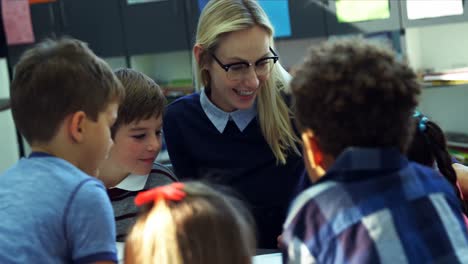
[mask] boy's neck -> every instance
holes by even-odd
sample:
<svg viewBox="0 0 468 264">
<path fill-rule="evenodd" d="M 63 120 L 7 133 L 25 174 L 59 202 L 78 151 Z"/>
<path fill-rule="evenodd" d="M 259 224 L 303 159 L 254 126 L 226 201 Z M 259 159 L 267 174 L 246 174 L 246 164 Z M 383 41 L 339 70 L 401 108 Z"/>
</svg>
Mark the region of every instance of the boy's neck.
<svg viewBox="0 0 468 264">
<path fill-rule="evenodd" d="M 100 174 L 98 178 L 102 181 L 106 187 L 107 188 L 111 188 L 116 186 L 129 175 L 131 175 L 127 172 L 123 171 L 117 166 L 115 166 L 115 162 L 113 162 L 109 159 L 106 159 L 106 160 L 102 162 L 100 169 Z"/>
<path fill-rule="evenodd" d="M 77 156 L 78 153 L 70 148 L 67 144 L 59 143 L 57 139 L 53 139 L 49 142 L 45 143 L 32 143 L 31 146 L 31 151 L 34 152 L 39 152 L 46 153 L 51 155 L 65 160 L 72 164 L 76 167 L 79 168 L 79 159 Z"/>
</svg>

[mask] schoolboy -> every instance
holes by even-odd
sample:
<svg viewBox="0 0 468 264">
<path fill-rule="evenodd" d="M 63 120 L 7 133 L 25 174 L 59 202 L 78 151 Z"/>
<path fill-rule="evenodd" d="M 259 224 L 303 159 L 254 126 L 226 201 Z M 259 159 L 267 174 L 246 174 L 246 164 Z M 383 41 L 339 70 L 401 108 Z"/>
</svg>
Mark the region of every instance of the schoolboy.
<svg viewBox="0 0 468 264">
<path fill-rule="evenodd" d="M 46 40 L 24 53 L 16 67 L 11 86 L 11 109 L 16 126 L 31 146 L 32 154 L 22 159 L 0 176 L 0 218 L 2 222 L 0 226 L 0 263 L 116 263 L 115 230 L 111 206 L 102 183 L 92 176 L 98 176 L 98 166 L 107 155 L 112 142 L 110 129 L 117 115 L 118 104 L 124 94 L 122 86 L 107 64 L 96 56 L 83 42 L 72 39 Z"/>
<path fill-rule="evenodd" d="M 432 169 L 409 161 L 404 155 L 412 134 L 412 117 L 420 91 L 414 72 L 406 65 L 396 60 L 394 54 L 384 48 L 367 43 L 360 38 L 327 43 L 312 50 L 291 84 L 296 104 L 296 115 L 301 131 L 304 147 L 304 156 L 308 173 L 314 185 L 302 193 L 293 204 L 284 226 L 283 238 L 286 242 L 285 263 L 468 263 L 467 231 L 462 218 L 460 205 L 452 187 Z"/>
</svg>

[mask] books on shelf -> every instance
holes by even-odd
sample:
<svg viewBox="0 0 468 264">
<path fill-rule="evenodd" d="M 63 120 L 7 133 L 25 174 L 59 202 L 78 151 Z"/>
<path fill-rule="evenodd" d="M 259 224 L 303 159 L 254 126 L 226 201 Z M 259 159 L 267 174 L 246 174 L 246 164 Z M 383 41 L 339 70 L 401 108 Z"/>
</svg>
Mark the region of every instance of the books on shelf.
<svg viewBox="0 0 468 264">
<path fill-rule="evenodd" d="M 464 164 L 468 164 L 468 134 L 456 132 L 447 132 L 445 133 L 447 140 L 447 144 L 449 152 L 449 153 L 459 161 Z"/>
<path fill-rule="evenodd" d="M 437 86 L 446 85 L 457 85 L 468 84 L 468 68 L 456 68 L 458 69 L 446 70 L 435 72 L 425 73 L 423 76 L 423 84 L 428 85 L 433 85 Z"/>
</svg>

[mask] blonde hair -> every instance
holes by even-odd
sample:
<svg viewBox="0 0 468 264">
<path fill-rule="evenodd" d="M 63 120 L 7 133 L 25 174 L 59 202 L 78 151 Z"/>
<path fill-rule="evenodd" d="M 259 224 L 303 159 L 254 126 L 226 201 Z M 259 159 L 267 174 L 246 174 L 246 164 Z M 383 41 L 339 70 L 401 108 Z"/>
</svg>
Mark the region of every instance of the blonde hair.
<svg viewBox="0 0 468 264">
<path fill-rule="evenodd" d="M 125 263 L 151 264 L 155 263 L 164 264 L 213 264 L 217 263 L 234 264 L 250 264 L 252 257 L 255 253 L 255 240 L 254 219 L 240 201 L 215 190 L 207 185 L 196 182 L 185 182 L 183 190 L 187 195 L 180 201 L 167 201 L 163 199 L 156 203 L 146 207 L 129 234 L 125 247 Z"/>
<path fill-rule="evenodd" d="M 273 40 L 274 30 L 267 16 L 260 6 L 254 0 L 210 0 L 202 12 L 199 19 L 195 44 L 203 47 L 198 64 L 194 60 L 194 67 L 197 90 L 204 86 L 208 93 L 210 78 L 208 71 L 202 69 L 202 65 L 207 65 L 212 59 L 208 52 L 213 52 L 217 49 L 221 37 L 231 32 L 247 29 L 255 26 L 259 26 L 265 30 L 270 36 L 270 46 L 274 49 Z M 273 68 L 272 72 L 269 79 L 261 84 L 257 101 L 257 108 L 261 130 L 264 137 L 270 147 L 278 162 L 285 164 L 288 154 L 291 150 L 297 154 L 300 155 L 297 145 L 299 141 L 293 130 L 291 122 L 291 112 L 281 96 L 281 92 L 285 90 L 288 86 L 284 76 L 281 71 L 281 67 L 278 62 Z"/>
</svg>

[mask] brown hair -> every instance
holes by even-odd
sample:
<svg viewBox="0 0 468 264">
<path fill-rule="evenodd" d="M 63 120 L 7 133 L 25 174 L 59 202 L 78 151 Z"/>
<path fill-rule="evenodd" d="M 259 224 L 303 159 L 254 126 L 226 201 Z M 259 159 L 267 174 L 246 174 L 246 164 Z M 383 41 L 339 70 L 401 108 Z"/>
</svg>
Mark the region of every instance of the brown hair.
<svg viewBox="0 0 468 264">
<path fill-rule="evenodd" d="M 412 135 L 412 117 L 413 111 L 418 102 L 420 87 L 417 82 L 415 73 L 407 65 L 396 60 L 395 56 L 389 49 L 366 42 L 358 37 L 326 43 L 316 48 L 311 49 L 303 65 L 301 66 L 291 84 L 296 104 L 296 115 L 299 127 L 303 129 L 311 129 L 317 137 L 319 145 L 323 151 L 336 157 L 346 148 L 350 146 L 369 147 L 396 147 L 404 153 Z"/>
<path fill-rule="evenodd" d="M 106 62 L 99 58 L 83 42 L 73 39 L 66 38 L 58 40 L 46 40 L 38 44 L 33 48 L 25 52 L 16 66 L 11 88 L 11 107 L 16 126 L 30 144 L 37 142 L 49 142 L 55 135 L 61 123 L 67 115 L 82 110 L 93 120 L 96 121 L 100 112 L 104 111 L 111 102 L 119 102 L 124 94 L 123 88 Z"/>
<path fill-rule="evenodd" d="M 165 105 L 167 101 L 161 89 L 151 78 L 140 72 L 130 69 L 117 69 L 115 74 L 122 84 L 125 90 L 125 97 L 122 103 L 120 104 L 118 112 L 118 117 L 112 128 L 112 135 L 114 136 L 116 132 L 121 125 L 128 124 L 135 121 L 137 122 L 143 120 L 153 117 L 158 117 L 162 116 Z"/>
<path fill-rule="evenodd" d="M 186 194 L 182 201 L 177 202 L 161 200 L 153 205 L 146 207 L 128 236 L 125 247 L 125 263 L 131 264 L 136 263 L 143 264 L 147 263 L 174 264 L 188 263 L 193 264 L 244 264 L 251 263 L 252 257 L 255 253 L 255 234 L 253 218 L 248 211 L 239 200 L 221 193 L 205 184 L 194 182 L 186 182 L 183 189 Z"/>
</svg>

